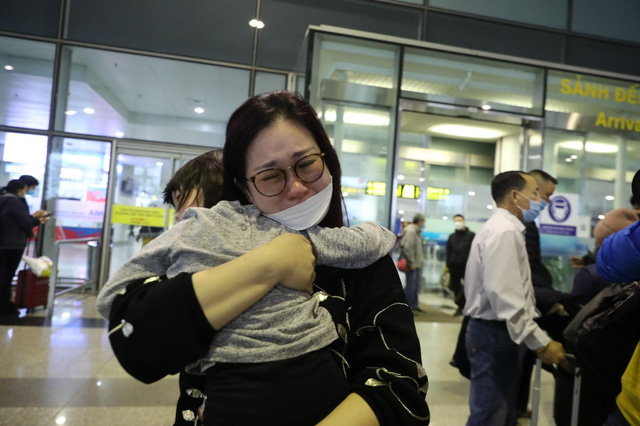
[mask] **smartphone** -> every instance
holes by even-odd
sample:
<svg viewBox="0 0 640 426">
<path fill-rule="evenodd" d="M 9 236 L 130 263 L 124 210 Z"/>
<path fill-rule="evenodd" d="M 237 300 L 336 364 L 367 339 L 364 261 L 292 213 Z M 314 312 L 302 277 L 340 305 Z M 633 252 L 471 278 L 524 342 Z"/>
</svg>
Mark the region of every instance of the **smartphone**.
<svg viewBox="0 0 640 426">
<path fill-rule="evenodd" d="M 46 213 L 41 216 L 44 217 L 49 217 L 53 215 L 55 213 L 51 212 L 46 212 Z"/>
</svg>

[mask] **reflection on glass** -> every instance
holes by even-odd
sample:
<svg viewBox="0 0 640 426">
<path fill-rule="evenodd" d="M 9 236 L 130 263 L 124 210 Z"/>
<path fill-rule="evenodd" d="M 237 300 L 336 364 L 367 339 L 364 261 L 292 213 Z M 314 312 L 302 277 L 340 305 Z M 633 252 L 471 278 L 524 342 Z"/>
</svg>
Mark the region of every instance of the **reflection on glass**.
<svg viewBox="0 0 640 426">
<path fill-rule="evenodd" d="M 511 64 L 466 56 L 421 49 L 407 48 L 405 52 L 402 79 L 403 96 L 446 103 L 467 104 L 486 110 L 492 109 L 540 115 L 542 111 L 542 94 L 543 70 L 533 67 Z"/>
<path fill-rule="evenodd" d="M 61 97 L 57 108 L 56 129 L 70 132 L 114 137 L 185 143 L 212 147 L 223 145 L 226 122 L 232 111 L 247 98 L 249 87 L 249 71 L 230 68 L 75 47 L 64 47 L 63 58 L 67 59 L 63 64 L 61 75 L 62 86 L 68 81 L 68 97 Z"/>
<path fill-rule="evenodd" d="M 48 129 L 49 123 L 50 108 L 55 50 L 55 44 L 16 39 L 7 37 L 0 37 L 0 124 L 11 126 L 35 129 Z"/>
</svg>

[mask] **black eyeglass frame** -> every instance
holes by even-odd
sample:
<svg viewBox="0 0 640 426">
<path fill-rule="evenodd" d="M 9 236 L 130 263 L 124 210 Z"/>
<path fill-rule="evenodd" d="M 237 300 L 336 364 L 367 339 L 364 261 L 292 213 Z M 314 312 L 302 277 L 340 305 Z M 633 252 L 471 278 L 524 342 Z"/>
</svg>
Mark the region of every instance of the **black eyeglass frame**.
<svg viewBox="0 0 640 426">
<path fill-rule="evenodd" d="M 284 169 L 275 167 L 263 170 L 248 178 L 245 180 L 252 182 L 257 192 L 266 197 L 274 197 L 281 194 L 287 188 L 287 170 L 291 169 L 295 177 L 303 183 L 312 183 L 318 181 L 323 176 L 326 165 L 325 158 L 326 153 L 321 152 L 315 153 L 308 154 L 300 158 L 291 166 Z M 255 179 L 261 174 L 272 171 L 279 171 L 283 173 L 284 177 L 284 184 L 282 189 L 277 194 L 268 195 L 261 192 L 255 182 Z M 313 156 L 319 156 L 322 162 L 322 170 L 317 179 L 308 181 L 301 178 L 296 171 L 297 165 L 304 160 Z"/>
</svg>

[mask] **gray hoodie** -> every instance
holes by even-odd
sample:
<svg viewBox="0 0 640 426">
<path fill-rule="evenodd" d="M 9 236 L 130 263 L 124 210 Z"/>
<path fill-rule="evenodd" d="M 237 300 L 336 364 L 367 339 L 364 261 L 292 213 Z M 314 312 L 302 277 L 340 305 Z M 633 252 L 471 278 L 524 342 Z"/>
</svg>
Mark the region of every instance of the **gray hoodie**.
<svg viewBox="0 0 640 426">
<path fill-rule="evenodd" d="M 182 272 L 193 273 L 223 264 L 267 243 L 277 236 L 286 233 L 300 233 L 308 237 L 313 246 L 317 264 L 352 269 L 368 266 L 389 252 L 395 243 L 395 237 L 392 232 L 374 223 L 368 222 L 353 227 L 331 228 L 312 227 L 303 232 L 295 231 L 261 214 L 256 206 L 224 201 L 211 208 L 191 208 L 186 211 L 183 220 L 153 240 L 123 265 L 103 287 L 97 299 L 97 309 L 103 317 L 108 318 L 113 300 L 132 280 L 165 275 L 170 279 Z M 338 337 L 329 311 L 319 306 L 319 298 L 324 297 L 323 293 L 310 294 L 276 285 L 270 292 L 240 315 L 216 332 L 207 356 L 190 369 L 203 369 L 215 362 L 266 362 L 292 358 L 325 347 Z"/>
</svg>

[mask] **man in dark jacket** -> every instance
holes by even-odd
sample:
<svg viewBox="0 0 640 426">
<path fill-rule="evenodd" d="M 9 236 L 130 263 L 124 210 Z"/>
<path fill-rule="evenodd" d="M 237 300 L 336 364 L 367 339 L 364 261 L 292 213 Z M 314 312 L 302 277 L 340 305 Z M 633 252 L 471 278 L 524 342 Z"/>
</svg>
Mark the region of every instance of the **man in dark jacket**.
<svg viewBox="0 0 640 426">
<path fill-rule="evenodd" d="M 466 227 L 464 216 L 458 214 L 453 217 L 455 232 L 449 236 L 446 247 L 446 265 L 450 274 L 450 278 L 449 289 L 453 292 L 458 309 L 456 313 L 458 315 L 462 314 L 462 309 L 465 303 L 462 280 L 464 278 L 465 270 L 472 242 L 475 234 Z"/>
<path fill-rule="evenodd" d="M 531 271 L 531 276 L 536 302 L 536 308 L 542 314 L 537 322 L 553 339 L 563 341 L 562 332 L 568 323 L 570 318 L 565 309 L 563 301 L 574 298 L 570 294 L 559 291 L 553 288 L 553 277 L 542 261 L 539 230 L 535 222 L 525 223 L 526 229 L 525 240 Z M 518 417 L 528 417 L 527 407 L 529 396 L 529 385 L 535 357 L 528 354 L 523 364 L 523 374 L 520 384 L 517 405 L 517 411 Z M 537 182 L 542 203 L 541 211 L 549 203 L 558 183 L 557 179 L 542 170 L 537 169 L 528 172 Z"/>
</svg>

